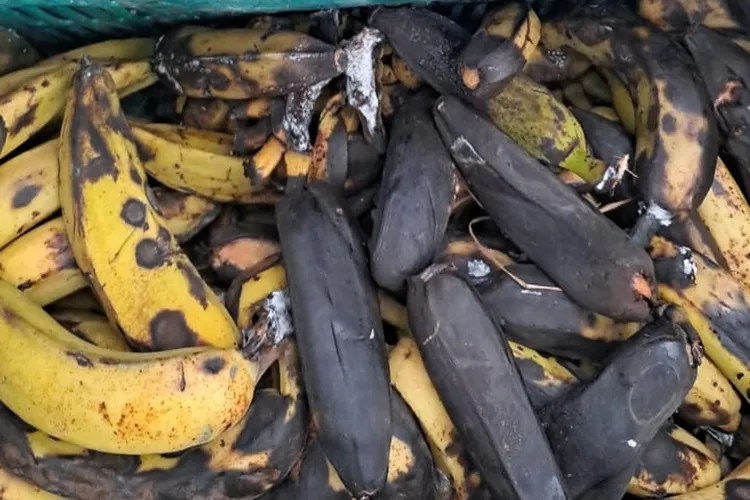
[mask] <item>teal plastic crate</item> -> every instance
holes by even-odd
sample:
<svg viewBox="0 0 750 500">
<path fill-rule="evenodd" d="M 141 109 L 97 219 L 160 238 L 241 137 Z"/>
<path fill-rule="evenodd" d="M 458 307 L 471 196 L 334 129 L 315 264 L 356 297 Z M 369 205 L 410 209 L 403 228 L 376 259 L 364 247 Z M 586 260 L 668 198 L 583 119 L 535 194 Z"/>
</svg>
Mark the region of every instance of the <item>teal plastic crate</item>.
<svg viewBox="0 0 750 500">
<path fill-rule="evenodd" d="M 147 33 L 151 26 L 162 26 L 252 14 L 312 10 L 324 8 L 341 8 L 412 3 L 428 3 L 428 0 L 121 0 L 0 0 L 0 26 L 14 29 L 35 45 L 45 47 L 80 45 L 87 42 L 108 37 L 122 37 L 138 33 Z"/>
</svg>

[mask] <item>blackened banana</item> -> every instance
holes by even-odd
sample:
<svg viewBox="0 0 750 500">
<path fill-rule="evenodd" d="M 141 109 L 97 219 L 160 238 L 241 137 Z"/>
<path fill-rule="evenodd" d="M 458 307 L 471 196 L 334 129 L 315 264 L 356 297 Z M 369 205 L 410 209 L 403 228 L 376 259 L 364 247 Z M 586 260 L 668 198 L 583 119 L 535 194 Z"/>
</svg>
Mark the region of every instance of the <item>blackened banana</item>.
<svg viewBox="0 0 750 500">
<path fill-rule="evenodd" d="M 439 133 L 434 124 L 431 111 L 434 100 L 432 93 L 420 93 L 408 99 L 404 106 L 397 110 L 392 129 L 378 198 L 374 215 L 374 226 L 370 242 L 370 267 L 373 277 L 379 286 L 396 293 L 402 292 L 407 278 L 420 272 L 431 263 L 445 235 L 454 195 L 455 172 L 450 154 L 445 148 Z"/>
<path fill-rule="evenodd" d="M 609 362 L 594 380 L 584 382 L 559 399 L 552 402 L 541 410 L 539 416 L 564 475 L 571 498 L 580 498 L 593 488 L 614 477 L 624 476 L 623 471 L 634 469 L 639 456 L 671 414 L 675 412 L 695 380 L 696 372 L 685 331 L 666 317 L 661 317 L 643 328 L 614 352 Z M 618 481 L 623 489 L 618 492 L 614 487 L 605 495 L 597 496 L 600 500 L 621 498 L 627 485 L 627 481 Z"/>
<path fill-rule="evenodd" d="M 432 266 L 418 276 L 409 279 L 407 304 L 410 326 L 431 379 L 475 464 L 483 477 L 497 495 L 509 499 L 567 499 L 562 478 L 543 433 L 537 421 L 503 334 L 483 307 L 478 293 L 456 273 L 446 271 L 445 266 Z"/>
<path fill-rule="evenodd" d="M 581 306 L 617 320 L 646 320 L 650 315 L 646 300 L 651 294 L 653 267 L 648 255 L 629 239 L 627 235 L 604 217 L 594 211 L 571 190 L 563 184 L 545 167 L 530 157 L 498 129 L 454 98 L 442 96 L 435 108 L 436 121 L 443 137 L 472 192 L 497 224 L 535 264 Z"/>
<path fill-rule="evenodd" d="M 631 138 L 621 125 L 602 117 L 594 112 L 572 107 L 571 111 L 583 129 L 587 140 L 595 156 L 609 165 L 618 165 L 623 158 L 629 159 L 626 165 L 629 167 L 632 161 L 633 153 L 633 144 Z"/>
<path fill-rule="evenodd" d="M 528 396 L 535 411 L 540 409 L 552 401 L 561 397 L 578 383 L 578 379 L 554 358 L 546 356 L 530 348 L 514 342 L 509 342 L 509 346 L 522 379 Z"/>
<path fill-rule="evenodd" d="M 347 216 L 338 199 L 333 188 L 321 182 L 314 183 L 288 192 L 276 207 L 277 223 L 292 305 L 293 319 L 302 362 L 305 384 L 319 442 L 347 488 L 354 496 L 373 495 L 385 486 L 391 431 L 391 408 L 383 331 L 375 291 L 369 276 L 366 251 L 354 224 Z"/>
<path fill-rule="evenodd" d="M 750 6 L 744 0 L 629 0 L 640 16 L 650 21 L 665 31 L 676 31 L 687 30 L 702 25 L 713 28 L 746 30 L 750 24 Z"/>
</svg>

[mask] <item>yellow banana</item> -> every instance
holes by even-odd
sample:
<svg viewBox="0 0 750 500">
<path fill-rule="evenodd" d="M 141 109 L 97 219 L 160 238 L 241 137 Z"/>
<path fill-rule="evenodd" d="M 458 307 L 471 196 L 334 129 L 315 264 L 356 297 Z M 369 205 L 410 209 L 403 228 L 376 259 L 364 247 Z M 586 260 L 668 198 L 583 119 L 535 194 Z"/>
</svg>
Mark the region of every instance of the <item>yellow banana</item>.
<svg viewBox="0 0 750 500">
<path fill-rule="evenodd" d="M 590 110 L 593 108 L 593 104 L 589 98 L 580 82 L 571 82 L 563 87 L 563 96 L 565 101 L 570 105 L 583 110 Z"/>
<path fill-rule="evenodd" d="M 126 39 L 109 40 L 77 48 L 48 58 L 31 67 L 15 71 L 0 78 L 0 96 L 18 87 L 25 82 L 37 76 L 41 75 L 70 62 L 76 62 L 84 57 L 88 57 L 104 63 L 109 63 L 121 60 L 137 60 L 150 58 L 153 53 L 153 40 L 148 38 L 132 38 Z"/>
<path fill-rule="evenodd" d="M 679 414 L 682 420 L 694 425 L 711 425 L 731 433 L 738 429 L 741 418 L 740 410 L 741 406 L 741 400 L 734 390 L 731 384 L 710 359 L 704 358 L 698 367 L 696 381 L 683 402 L 679 410 Z"/>
<path fill-rule="evenodd" d="M 726 271 L 698 253 L 691 253 L 688 248 L 678 246 L 663 238 L 656 236 L 650 240 L 649 252 L 655 264 L 659 297 L 666 302 L 676 305 L 685 313 L 690 324 L 700 337 L 707 355 L 746 400 L 750 400 L 750 350 L 745 339 L 746 325 L 750 325 L 750 292 Z"/>
<path fill-rule="evenodd" d="M 237 345 L 239 333 L 222 304 L 179 247 L 173 235 L 162 224 L 150 204 L 145 188 L 145 175 L 109 73 L 99 65 L 91 64 L 82 67 L 75 77 L 73 93 L 66 110 L 60 141 L 60 196 L 63 217 L 76 261 L 104 306 L 110 321 L 119 325 L 131 345 L 141 349 L 156 350 L 198 345 L 233 347 Z"/>
<path fill-rule="evenodd" d="M 232 154 L 233 136 L 229 134 L 203 129 L 165 123 L 151 123 L 139 120 L 129 119 L 130 126 L 139 128 L 158 136 L 166 140 L 187 148 L 197 149 L 218 155 L 224 155 L 228 156 Z"/>
<path fill-rule="evenodd" d="M 478 474 L 469 468 L 466 456 L 457 436 L 457 432 L 442 403 L 427 373 L 415 342 L 409 337 L 402 337 L 389 355 L 391 383 L 414 413 L 420 423 L 426 439 L 431 449 L 435 465 L 451 479 L 453 490 L 453 498 L 457 500 L 465 500 L 471 497 L 472 492 L 479 486 L 481 481 Z"/>
<path fill-rule="evenodd" d="M 611 90 L 607 82 L 597 70 L 590 70 L 580 77 L 579 80 L 587 96 L 591 98 L 597 103 L 608 105 L 612 104 L 612 95 Z"/>
<path fill-rule="evenodd" d="M 627 88 L 617 76 L 611 71 L 605 68 L 600 70 L 604 74 L 609 85 L 612 96 L 612 105 L 618 114 L 620 122 L 627 133 L 634 136 L 636 131 L 635 108 L 631 96 Z"/>
<path fill-rule="evenodd" d="M 133 138 L 138 146 L 143 165 L 149 175 L 170 188 L 182 191 L 195 193 L 218 202 L 252 203 L 256 192 L 260 190 L 263 181 L 269 177 L 282 160 L 285 147 L 275 137 L 271 137 L 252 158 L 246 159 L 225 155 L 220 155 L 192 147 L 186 147 L 158 136 L 136 125 L 132 129 Z"/>
<path fill-rule="evenodd" d="M 88 311 L 71 309 L 65 310 L 59 310 L 55 309 L 50 313 L 55 320 L 62 326 L 78 337 L 94 345 L 110 350 L 127 352 L 131 350 L 122 334 L 114 327 L 104 315 Z"/>
<path fill-rule="evenodd" d="M 0 279 L 7 281 L 22 290 L 29 299 L 41 305 L 47 305 L 86 286 L 86 281 L 78 269 L 67 239 L 65 225 L 61 217 L 56 217 L 17 239 L 0 251 Z"/>
<path fill-rule="evenodd" d="M 11 285 L 0 281 L 0 335 L 3 348 L 0 352 L 0 400 L 22 419 L 43 432 L 73 444 L 104 452 L 133 454 L 173 452 L 210 441 L 241 419 L 252 399 L 254 386 L 261 370 L 260 364 L 248 362 L 239 351 L 208 348 L 190 348 L 158 353 L 128 353 L 102 349 L 74 336 Z"/>
<path fill-rule="evenodd" d="M 0 491 L 3 500 L 64 500 L 64 498 L 54 494 L 45 491 L 16 476 L 4 469 L 0 468 Z"/>
<path fill-rule="evenodd" d="M 154 207 L 160 216 L 165 226 L 175 237 L 180 244 L 189 240 L 213 221 L 219 214 L 221 207 L 216 203 L 206 198 L 197 195 L 186 193 L 182 193 L 160 186 L 152 188 L 155 203 Z"/>
<path fill-rule="evenodd" d="M 103 314 L 104 310 L 96 297 L 93 293 L 90 288 L 86 287 L 63 298 L 50 304 L 50 307 L 62 310 L 74 310 L 89 311 Z"/>
<path fill-rule="evenodd" d="M 0 165 L 0 211 L 3 215 L 3 221 L 0 225 L 0 249 L 16 238 L 43 221 L 59 209 L 58 184 L 57 178 L 59 173 L 57 156 L 59 147 L 58 139 L 54 139 L 23 153 Z"/>
<path fill-rule="evenodd" d="M 740 500 L 747 497 L 747 484 L 750 479 L 750 458 L 746 458 L 728 475 L 724 479 L 717 483 L 697 491 L 676 496 L 670 497 L 674 500 Z"/>
<path fill-rule="evenodd" d="M 739 186 L 721 159 L 717 163 L 713 181 L 706 197 L 696 211 L 698 217 L 704 224 L 716 245 L 721 256 L 731 274 L 746 287 L 750 287 L 750 227 L 750 208 Z"/>
</svg>

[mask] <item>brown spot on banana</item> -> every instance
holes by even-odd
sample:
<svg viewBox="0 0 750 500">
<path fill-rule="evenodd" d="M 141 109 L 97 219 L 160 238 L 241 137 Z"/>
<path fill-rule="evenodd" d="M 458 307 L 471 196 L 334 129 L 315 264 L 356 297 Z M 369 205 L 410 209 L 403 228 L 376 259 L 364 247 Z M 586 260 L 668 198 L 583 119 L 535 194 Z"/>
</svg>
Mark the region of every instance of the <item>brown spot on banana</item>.
<svg viewBox="0 0 750 500">
<path fill-rule="evenodd" d="M 155 315 L 149 322 L 149 328 L 153 350 L 167 350 L 190 346 L 199 345 L 198 336 L 187 324 L 184 313 L 177 310 L 162 310 Z"/>
<path fill-rule="evenodd" d="M 25 185 L 18 190 L 14 195 L 11 202 L 11 208 L 16 209 L 22 208 L 28 206 L 39 193 L 42 188 L 40 185 L 32 184 Z"/>
<path fill-rule="evenodd" d="M 136 263 L 141 267 L 145 269 L 153 269 L 165 265 L 168 259 L 170 250 L 168 246 L 161 245 L 158 241 L 150 238 L 145 238 L 136 245 L 135 252 Z"/>
<path fill-rule="evenodd" d="M 130 198 L 125 203 L 122 208 L 120 216 L 122 220 L 126 222 L 127 224 L 136 228 L 144 227 L 143 226 L 146 220 L 146 208 L 144 203 L 137 199 Z"/>
<path fill-rule="evenodd" d="M 77 364 L 82 367 L 93 367 L 94 365 L 92 361 L 86 356 L 80 352 L 76 352 L 68 351 L 66 355 L 74 359 Z"/>
<path fill-rule="evenodd" d="M 221 358 L 217 357 L 218 358 L 212 358 L 208 359 L 203 363 L 202 368 L 203 371 L 210 374 L 216 374 L 220 372 L 224 368 L 225 364 L 225 360 Z"/>
<path fill-rule="evenodd" d="M 190 294 L 201 306 L 204 310 L 208 307 L 208 303 L 205 284 L 193 267 L 187 266 L 184 262 L 179 262 L 175 265 L 181 271 L 187 282 Z"/>
</svg>

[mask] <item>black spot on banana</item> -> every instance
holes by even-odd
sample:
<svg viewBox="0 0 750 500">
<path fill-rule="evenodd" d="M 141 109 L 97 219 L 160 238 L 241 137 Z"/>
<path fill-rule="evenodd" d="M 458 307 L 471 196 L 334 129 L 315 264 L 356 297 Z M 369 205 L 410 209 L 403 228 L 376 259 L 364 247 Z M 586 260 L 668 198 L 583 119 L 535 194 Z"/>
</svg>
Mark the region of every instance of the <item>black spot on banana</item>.
<svg viewBox="0 0 750 500">
<path fill-rule="evenodd" d="M 179 29 L 159 39 L 156 45 L 153 60 L 154 67 L 164 83 L 180 94 L 200 98 L 216 97 L 230 99 L 241 99 L 283 95 L 303 90 L 322 81 L 326 81 L 342 73 L 345 62 L 345 54 L 333 46 L 302 33 L 290 31 L 278 31 L 271 33 L 261 29 L 210 30 L 203 28 L 188 27 Z"/>
<path fill-rule="evenodd" d="M 433 266 L 418 276 L 409 279 L 407 301 L 410 327 L 431 378 L 474 463 L 495 493 L 505 498 L 566 499 L 562 477 L 528 399 L 521 379 L 502 333 L 485 310 L 477 292 L 457 274 L 447 272 L 443 266 Z M 478 392 L 475 387 L 484 387 Z"/>
<path fill-rule="evenodd" d="M 396 293 L 404 291 L 407 277 L 420 272 L 431 263 L 445 235 L 453 199 L 456 172 L 450 155 L 444 146 L 440 135 L 434 124 L 431 109 L 435 98 L 430 94 L 421 93 L 412 97 L 396 112 L 374 215 L 374 228 L 369 245 L 371 258 L 370 267 L 373 277 L 379 286 Z M 404 238 L 404 234 L 412 234 L 414 238 Z"/>
<path fill-rule="evenodd" d="M 548 170 L 529 156 L 492 124 L 453 98 L 442 97 L 435 107 L 436 122 L 445 142 L 474 194 L 497 224 L 524 253 L 577 303 L 588 309 L 621 321 L 644 320 L 650 316 L 646 299 L 650 297 L 653 269 L 648 255 L 629 239 L 625 233 L 592 209 Z M 533 227 L 533 236 L 528 230 Z"/>
<path fill-rule="evenodd" d="M 485 16 L 480 27 L 474 34 L 462 52 L 460 58 L 460 70 L 463 83 L 479 98 L 492 96 L 501 90 L 507 80 L 523 69 L 527 61 L 536 49 L 539 42 L 541 26 L 539 19 L 531 7 L 520 3 L 513 3 L 506 6 L 494 9 Z"/>
<path fill-rule="evenodd" d="M 272 132 L 271 121 L 267 118 L 262 118 L 249 125 L 240 127 L 235 131 L 233 140 L 232 153 L 236 155 L 248 155 L 258 150 L 268 139 Z"/>
<path fill-rule="evenodd" d="M 354 496 L 373 495 L 385 486 L 391 435 L 391 414 L 388 375 L 382 326 L 375 291 L 369 276 L 366 250 L 354 224 L 345 213 L 332 187 L 320 182 L 288 192 L 276 207 L 277 223 L 291 300 L 295 330 L 303 366 L 305 385 L 319 442 L 347 488 Z"/>
<path fill-rule="evenodd" d="M 179 243 L 185 243 L 210 224 L 218 216 L 221 209 L 219 205 L 208 199 L 192 194 L 182 193 L 160 186 L 156 186 L 152 190 L 158 211 Z"/>
<path fill-rule="evenodd" d="M 750 26 L 750 7 L 742 0 L 628 0 L 640 16 L 648 20 L 665 31 L 679 31 L 692 29 L 698 25 L 703 25 L 710 28 L 743 30 Z"/>
<path fill-rule="evenodd" d="M 608 485 L 609 495 L 590 498 L 620 498 L 642 452 L 671 414 L 675 412 L 695 380 L 696 369 L 689 351 L 686 332 L 663 316 L 647 325 L 615 351 L 609 362 L 594 380 L 584 382 L 561 398 L 552 402 L 540 411 L 540 419 L 565 478 L 571 498 L 580 498 L 590 490 L 613 478 L 619 478 Z M 597 467 L 582 465 L 596 463 Z M 621 486 L 618 497 L 615 490 Z"/>
<path fill-rule="evenodd" d="M 710 187 L 718 150 L 718 140 L 715 121 L 706 94 L 693 70 L 688 56 L 682 48 L 667 35 L 643 23 L 631 22 L 622 11 L 594 7 L 591 12 L 581 12 L 582 17 L 544 23 L 542 29 L 542 40 L 547 48 L 567 47 L 577 51 L 589 58 L 594 65 L 612 70 L 629 90 L 636 107 L 635 171 L 638 176 L 636 183 L 640 193 L 650 207 L 643 227 L 670 223 L 674 217 L 682 218 L 699 205 Z"/>
</svg>

